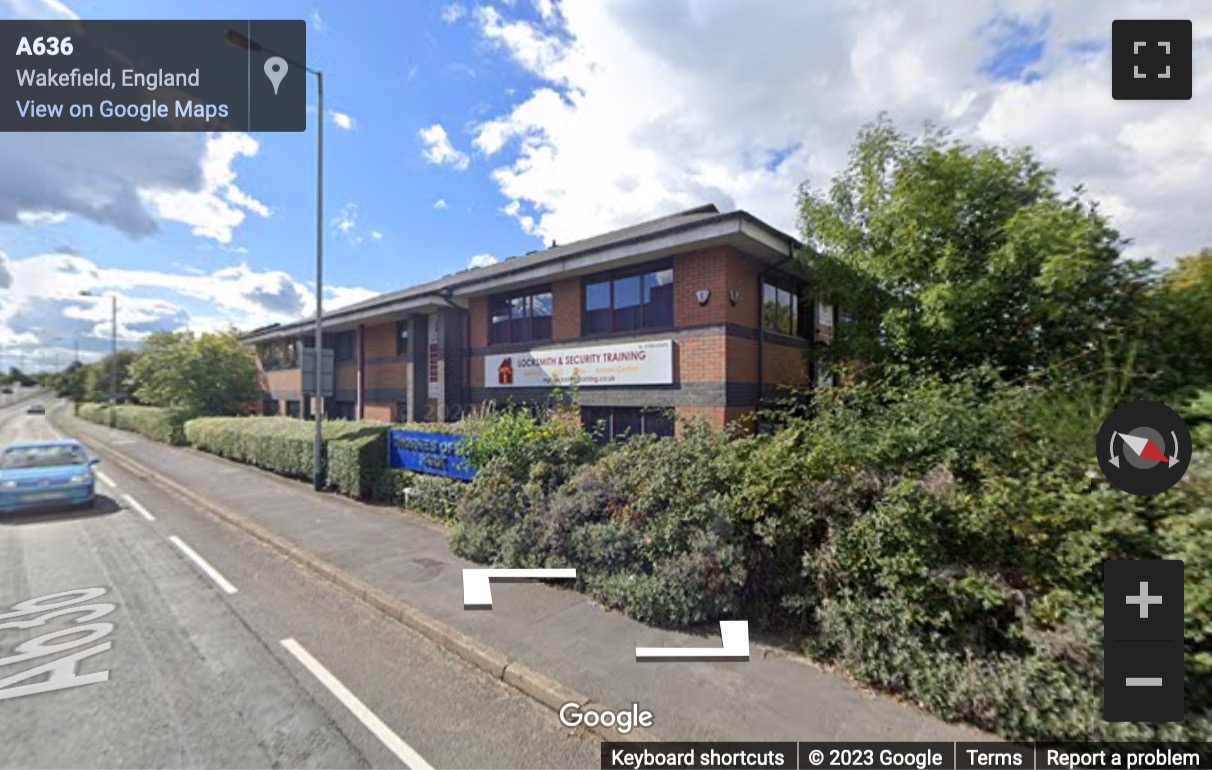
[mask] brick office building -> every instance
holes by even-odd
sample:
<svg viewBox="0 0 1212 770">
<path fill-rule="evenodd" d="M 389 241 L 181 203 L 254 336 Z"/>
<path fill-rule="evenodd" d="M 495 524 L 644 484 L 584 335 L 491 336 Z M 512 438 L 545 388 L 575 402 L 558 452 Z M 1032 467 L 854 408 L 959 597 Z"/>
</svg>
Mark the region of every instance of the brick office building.
<svg viewBox="0 0 1212 770">
<path fill-rule="evenodd" d="M 325 318 L 324 346 L 335 351 L 335 392 L 323 405 L 329 417 L 391 421 L 440 421 L 457 419 L 466 408 L 490 402 L 538 403 L 549 397 L 552 388 L 576 380 L 584 418 L 612 434 L 671 431 L 670 408 L 679 416 L 701 416 L 717 427 L 753 411 L 761 394 L 769 398 L 780 385 L 809 383 L 808 352 L 813 340 L 829 339 L 834 309 L 801 300 L 811 294 L 808 279 L 793 257 L 800 245 L 796 240 L 742 211 L 720 213 L 714 206 L 705 206 L 566 245 L 560 245 L 381 296 L 333 312 Z M 311 417 L 311 399 L 301 392 L 298 346 L 313 344 L 314 321 L 305 321 L 253 331 L 243 338 L 255 346 L 263 380 L 263 413 Z"/>
</svg>

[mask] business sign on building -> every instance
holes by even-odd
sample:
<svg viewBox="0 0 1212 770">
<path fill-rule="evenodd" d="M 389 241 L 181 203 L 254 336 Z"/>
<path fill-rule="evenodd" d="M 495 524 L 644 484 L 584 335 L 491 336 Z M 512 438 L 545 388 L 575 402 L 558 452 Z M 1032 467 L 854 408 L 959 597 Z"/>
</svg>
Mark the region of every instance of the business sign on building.
<svg viewBox="0 0 1212 770">
<path fill-rule="evenodd" d="M 389 433 L 389 467 L 405 469 L 410 471 L 466 480 L 471 480 L 476 473 L 458 452 L 458 445 L 465 437 L 441 434 L 391 429 Z"/>
<path fill-rule="evenodd" d="M 573 348 L 545 349 L 485 356 L 485 387 L 492 388 L 550 387 L 575 383 L 580 387 L 671 384 L 673 380 L 673 340 L 662 340 Z"/>
</svg>

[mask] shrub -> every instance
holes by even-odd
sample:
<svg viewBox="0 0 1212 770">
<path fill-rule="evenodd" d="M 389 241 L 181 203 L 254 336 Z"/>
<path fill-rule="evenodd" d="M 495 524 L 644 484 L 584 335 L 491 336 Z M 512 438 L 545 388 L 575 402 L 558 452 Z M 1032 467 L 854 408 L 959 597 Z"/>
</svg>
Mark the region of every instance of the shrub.
<svg viewBox="0 0 1212 770">
<path fill-rule="evenodd" d="M 330 439 L 325 442 L 327 484 L 341 494 L 359 500 L 368 498 L 377 486 L 379 477 L 387 470 L 387 430 L 368 430 L 368 435 L 357 435 L 350 438 Z"/>
<path fill-rule="evenodd" d="M 104 404 L 80 403 L 76 412 L 79 417 L 96 423 L 110 425 L 110 409 L 113 409 L 114 427 L 138 433 L 154 440 L 175 445 L 184 445 L 186 441 L 184 426 L 189 417 L 183 412 L 167 408 L 132 405 L 119 405 L 112 407 Z"/>
<path fill-rule="evenodd" d="M 207 417 L 191 420 L 185 424 L 185 434 L 191 446 L 235 461 L 242 462 L 291 478 L 310 479 L 313 473 L 315 424 L 288 417 Z M 334 442 L 357 441 L 385 435 L 387 426 L 381 423 L 344 421 L 323 421 L 323 438 L 330 473 L 334 468 L 332 463 L 337 463 L 337 476 L 328 478 L 330 485 L 336 483 L 346 495 L 373 486 L 375 449 L 371 443 L 363 442 L 348 449 L 340 449 L 333 454 L 331 446 Z M 385 443 L 377 461 L 380 468 L 386 465 Z"/>
<path fill-rule="evenodd" d="M 401 468 L 385 468 L 379 476 L 371 493 L 371 498 L 377 501 L 408 508 L 443 521 L 452 521 L 455 517 L 458 506 L 467 486 L 463 481 L 429 474 L 415 473 Z"/>
<path fill-rule="evenodd" d="M 550 476 L 542 473 L 518 479 L 511 456 L 503 452 L 482 468 L 460 503 L 458 522 L 450 537 L 453 550 L 469 559 L 511 567 L 578 567 L 578 586 L 599 601 L 643 621 L 666 626 L 684 626 L 737 614 L 746 574 L 744 554 L 722 502 L 711 458 L 727 438 L 701 426 L 689 426 L 680 440 L 640 436 L 607 453 L 596 463 L 581 467 L 568 483 L 549 488 Z"/>
</svg>

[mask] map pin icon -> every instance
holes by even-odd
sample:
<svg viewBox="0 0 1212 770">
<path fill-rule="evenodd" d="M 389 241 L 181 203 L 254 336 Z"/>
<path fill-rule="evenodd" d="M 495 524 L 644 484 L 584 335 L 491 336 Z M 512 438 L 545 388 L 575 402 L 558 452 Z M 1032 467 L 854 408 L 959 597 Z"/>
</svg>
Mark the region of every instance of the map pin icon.
<svg viewBox="0 0 1212 770">
<path fill-rule="evenodd" d="M 271 57 L 265 62 L 264 69 L 266 74 L 273 86 L 275 95 L 277 95 L 280 83 L 288 72 L 288 64 L 282 57 Z"/>
</svg>

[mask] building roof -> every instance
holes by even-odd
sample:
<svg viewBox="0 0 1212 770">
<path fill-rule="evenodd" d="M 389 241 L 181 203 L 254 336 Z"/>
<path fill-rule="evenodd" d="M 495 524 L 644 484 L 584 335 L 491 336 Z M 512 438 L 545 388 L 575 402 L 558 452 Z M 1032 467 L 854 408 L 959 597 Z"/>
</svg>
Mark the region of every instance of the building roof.
<svg viewBox="0 0 1212 770">
<path fill-rule="evenodd" d="M 718 243 L 728 243 L 772 264 L 783 261 L 801 247 L 799 241 L 741 210 L 722 212 L 712 203 L 574 242 L 531 252 L 486 266 L 463 270 L 438 279 L 374 297 L 325 314 L 324 327 L 334 329 L 372 317 L 451 306 L 461 297 L 523 286 L 555 275 L 566 276 L 647 259 L 689 248 L 701 248 Z M 295 335 L 314 326 L 314 320 L 310 318 L 296 322 L 267 326 L 241 335 L 245 342 L 256 342 Z"/>
</svg>

